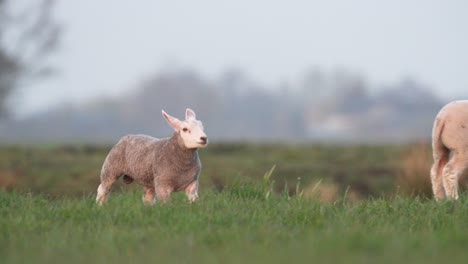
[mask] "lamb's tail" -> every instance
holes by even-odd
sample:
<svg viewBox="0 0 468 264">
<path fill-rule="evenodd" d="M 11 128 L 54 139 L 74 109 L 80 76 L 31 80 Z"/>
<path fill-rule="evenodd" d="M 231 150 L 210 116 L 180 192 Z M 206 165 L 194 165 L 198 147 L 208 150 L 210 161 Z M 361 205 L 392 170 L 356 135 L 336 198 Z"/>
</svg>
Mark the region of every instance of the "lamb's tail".
<svg viewBox="0 0 468 264">
<path fill-rule="evenodd" d="M 123 182 L 126 184 L 131 184 L 134 180 L 133 178 L 127 175 L 124 175 L 123 178 Z"/>
</svg>

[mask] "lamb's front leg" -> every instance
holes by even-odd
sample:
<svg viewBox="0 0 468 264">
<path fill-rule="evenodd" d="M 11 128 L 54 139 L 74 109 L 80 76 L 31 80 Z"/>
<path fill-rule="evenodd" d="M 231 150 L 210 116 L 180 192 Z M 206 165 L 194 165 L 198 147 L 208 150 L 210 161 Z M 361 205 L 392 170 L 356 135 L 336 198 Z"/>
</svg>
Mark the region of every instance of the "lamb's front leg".
<svg viewBox="0 0 468 264">
<path fill-rule="evenodd" d="M 199 184 L 197 179 L 196 181 L 195 181 L 191 183 L 185 188 L 185 192 L 187 197 L 190 202 L 195 202 L 198 198 L 198 188 Z"/>
</svg>

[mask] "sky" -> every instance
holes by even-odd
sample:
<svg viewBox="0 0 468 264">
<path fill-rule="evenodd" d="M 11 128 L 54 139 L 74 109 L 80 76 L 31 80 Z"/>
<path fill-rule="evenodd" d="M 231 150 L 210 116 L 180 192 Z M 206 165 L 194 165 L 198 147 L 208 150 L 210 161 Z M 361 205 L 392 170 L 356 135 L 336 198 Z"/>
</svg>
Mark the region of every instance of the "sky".
<svg viewBox="0 0 468 264">
<path fill-rule="evenodd" d="M 310 68 L 316 67 L 328 72 L 341 67 L 364 75 L 372 86 L 396 83 L 406 77 L 411 77 L 428 85 L 437 93 L 447 98 L 454 98 L 468 92 L 468 1 L 405 0 L 379 1 L 372 0 L 282 1 L 270 0 L 266 1 L 244 0 L 229 1 L 215 0 L 182 1 L 116 0 L 81 0 L 77 1 L 57 1 L 55 15 L 64 28 L 60 49 L 52 56 L 51 61 L 59 73 L 54 77 L 32 85 L 23 92 L 16 110 L 19 115 L 27 115 L 58 104 L 81 102 L 97 96 L 116 96 L 136 87 L 143 79 L 168 67 L 184 67 L 196 70 L 205 77 L 214 80 L 226 69 L 234 67 L 242 69 L 254 79 L 268 86 L 297 79 Z"/>
</svg>

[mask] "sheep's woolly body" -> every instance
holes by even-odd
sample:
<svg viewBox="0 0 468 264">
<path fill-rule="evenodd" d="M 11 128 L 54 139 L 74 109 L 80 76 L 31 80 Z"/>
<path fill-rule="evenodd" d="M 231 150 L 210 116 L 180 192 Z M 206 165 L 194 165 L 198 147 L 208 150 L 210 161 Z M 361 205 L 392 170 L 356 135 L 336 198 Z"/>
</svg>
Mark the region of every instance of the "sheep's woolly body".
<svg viewBox="0 0 468 264">
<path fill-rule="evenodd" d="M 435 198 L 439 200 L 445 197 L 452 199 L 458 199 L 458 180 L 464 173 L 468 166 L 468 100 L 456 101 L 444 106 L 437 116 L 434 123 L 432 142 L 434 163 L 431 170 L 431 176 L 432 186 Z"/>
<path fill-rule="evenodd" d="M 186 149 L 183 144 L 179 135 L 176 132 L 171 138 L 159 139 L 143 135 L 128 135 L 122 138 L 112 149 L 105 160 L 101 173 L 101 185 L 106 186 L 111 185 L 123 175 L 128 176 L 142 186 L 149 192 L 155 193 L 160 200 L 166 200 L 171 192 L 184 190 L 191 184 L 197 181 L 201 168 L 201 163 L 196 149 Z"/>
<path fill-rule="evenodd" d="M 163 111 L 163 115 L 175 131 L 170 138 L 159 139 L 144 135 L 128 135 L 123 137 L 111 150 L 105 160 L 101 172 L 101 183 L 98 188 L 96 202 L 101 205 L 105 202 L 111 187 L 124 174 L 124 183 L 130 183 L 134 181 L 144 188 L 143 202 L 147 204 L 153 204 L 155 196 L 159 201 L 165 202 L 172 192 L 185 190 L 188 199 L 192 202 L 198 198 L 198 179 L 201 169 L 201 163 L 199 159 L 197 148 L 207 146 L 207 138 L 201 123 L 195 119 L 195 114 L 192 110 L 186 109 L 186 121 L 181 121 L 168 115 Z"/>
</svg>

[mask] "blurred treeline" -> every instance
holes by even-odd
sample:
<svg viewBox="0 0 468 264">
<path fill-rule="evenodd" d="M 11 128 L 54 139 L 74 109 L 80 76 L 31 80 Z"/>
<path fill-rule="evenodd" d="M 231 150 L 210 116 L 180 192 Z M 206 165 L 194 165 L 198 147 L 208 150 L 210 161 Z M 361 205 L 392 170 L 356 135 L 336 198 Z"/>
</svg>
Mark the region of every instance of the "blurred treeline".
<svg viewBox="0 0 468 264">
<path fill-rule="evenodd" d="M 443 104 L 442 100 L 432 93 L 430 88 L 416 81 L 408 79 L 383 87 L 370 87 L 363 76 L 344 71 L 328 73 L 315 69 L 303 75 L 296 83 L 282 84 L 275 87 L 267 87 L 258 83 L 240 70 L 228 70 L 216 80 L 210 80 L 191 70 L 173 69 L 154 74 L 123 96 L 112 98 L 101 98 L 79 105 L 64 105 L 46 110 L 21 120 L 10 120 L 2 122 L 0 140 L 6 142 L 113 142 L 127 133 L 144 133 L 160 137 L 169 135 L 170 130 L 160 115 L 161 108 L 182 119 L 185 107 L 193 108 L 205 125 L 207 133 L 211 139 L 233 141 L 265 141 L 300 142 L 304 141 L 339 142 L 397 142 L 430 139 L 432 123 L 437 112 Z"/>
<path fill-rule="evenodd" d="M 223 141 L 301 142 L 306 141 L 331 142 L 399 142 L 430 139 L 432 123 L 437 112 L 445 102 L 432 92 L 432 88 L 411 78 L 405 78 L 398 82 L 381 85 L 369 84 L 365 75 L 346 70 L 324 71 L 319 68 L 312 68 L 291 81 L 286 81 L 276 84 L 262 84 L 240 69 L 228 69 L 215 78 L 208 78 L 191 69 L 169 67 L 151 74 L 119 97 L 99 98 L 84 103 L 73 105 L 64 102 L 62 106 L 53 106 L 21 119 L 15 119 L 13 114 L 20 100 L 11 100 L 11 96 L 28 90 L 21 89 L 58 70 L 48 64 L 49 55 L 56 50 L 61 38 L 61 26 L 53 17 L 54 0 L 27 1 L 23 4 L 13 5 L 13 0 L 0 0 L 0 143 L 70 143 L 111 143 L 127 133 L 143 133 L 161 137 L 169 135 L 171 131 L 160 115 L 161 108 L 175 116 L 182 117 L 186 107 L 193 108 L 205 125 L 207 133 L 212 140 Z"/>
</svg>

